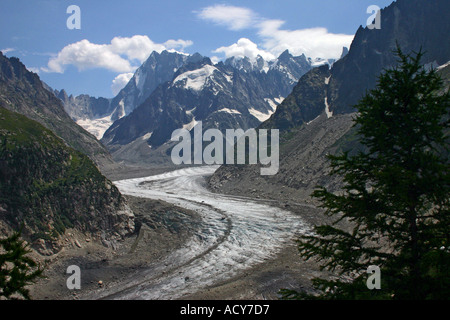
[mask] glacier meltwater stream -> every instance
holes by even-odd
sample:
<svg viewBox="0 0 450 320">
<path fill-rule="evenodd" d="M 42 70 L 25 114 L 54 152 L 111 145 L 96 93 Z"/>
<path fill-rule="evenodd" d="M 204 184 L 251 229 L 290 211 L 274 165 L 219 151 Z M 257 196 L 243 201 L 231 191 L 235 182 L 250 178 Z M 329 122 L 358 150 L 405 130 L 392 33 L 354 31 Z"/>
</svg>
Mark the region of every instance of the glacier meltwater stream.
<svg viewBox="0 0 450 320">
<path fill-rule="evenodd" d="M 164 262 L 139 272 L 139 277 L 129 281 L 125 287 L 116 292 L 109 292 L 107 299 L 175 299 L 190 293 L 194 293 L 220 281 L 226 280 L 267 259 L 273 258 L 279 250 L 301 233 L 309 232 L 309 228 L 299 217 L 287 211 L 250 199 L 212 193 L 205 188 L 205 177 L 214 173 L 218 166 L 187 168 L 149 177 L 118 181 L 114 182 L 123 194 L 133 196 L 152 199 L 159 199 L 178 206 L 195 211 L 201 216 L 202 221 L 197 229 L 197 233 L 180 249 L 173 251 L 166 257 Z"/>
</svg>

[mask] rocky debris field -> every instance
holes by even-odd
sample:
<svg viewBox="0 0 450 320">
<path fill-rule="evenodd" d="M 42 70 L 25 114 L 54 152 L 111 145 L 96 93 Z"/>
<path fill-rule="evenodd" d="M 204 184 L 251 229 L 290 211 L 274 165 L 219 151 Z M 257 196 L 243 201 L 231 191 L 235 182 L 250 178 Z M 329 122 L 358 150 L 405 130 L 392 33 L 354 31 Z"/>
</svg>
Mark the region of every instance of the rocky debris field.
<svg viewBox="0 0 450 320">
<path fill-rule="evenodd" d="M 131 197 L 126 198 L 136 217 L 136 232 L 114 247 L 107 248 L 100 241 L 93 241 L 81 233 L 70 229 L 66 234 L 66 242 L 64 248 L 56 255 L 49 257 L 43 257 L 34 253 L 34 257 L 48 264 L 44 273 L 44 277 L 31 287 L 31 294 L 33 299 L 44 300 L 77 299 L 93 292 L 113 286 L 149 264 L 161 259 L 170 252 L 180 247 L 193 232 L 199 217 L 193 212 L 163 202 Z M 78 265 L 81 270 L 81 290 L 68 290 L 66 282 L 70 275 L 65 272 L 70 265 Z"/>
</svg>

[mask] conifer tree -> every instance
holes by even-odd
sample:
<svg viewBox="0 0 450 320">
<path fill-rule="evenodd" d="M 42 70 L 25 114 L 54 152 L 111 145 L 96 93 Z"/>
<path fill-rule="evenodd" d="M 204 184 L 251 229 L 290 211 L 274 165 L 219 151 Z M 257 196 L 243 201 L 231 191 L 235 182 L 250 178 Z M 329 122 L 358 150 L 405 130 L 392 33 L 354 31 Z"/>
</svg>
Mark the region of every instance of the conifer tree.
<svg viewBox="0 0 450 320">
<path fill-rule="evenodd" d="M 39 277 L 43 274 L 43 269 L 31 258 L 26 255 L 31 252 L 24 240 L 20 238 L 20 232 L 15 232 L 14 234 L 7 238 L 0 240 L 0 297 L 3 297 L 7 299 L 18 299 L 20 296 L 27 300 L 31 299 L 27 286 L 35 281 Z"/>
<path fill-rule="evenodd" d="M 368 92 L 356 106 L 358 112 L 354 121 L 362 144 L 367 148 L 351 157 L 348 152 L 330 157 L 332 175 L 342 176 L 344 185 L 341 193 L 332 193 L 322 187 L 317 187 L 312 196 L 319 200 L 327 215 L 334 217 L 334 223 L 315 227 L 315 234 L 301 237 L 298 241 L 299 252 L 306 259 L 319 259 L 322 270 L 335 271 L 336 279 L 314 279 L 313 284 L 317 292 L 313 295 L 286 290 L 280 291 L 284 299 L 310 298 L 325 299 L 448 299 L 450 295 L 450 219 L 449 206 L 450 200 L 449 135 L 449 94 L 436 70 L 426 70 L 421 64 L 422 52 L 406 55 L 397 47 L 398 66 L 386 70 L 379 76 L 376 88 Z M 381 290 L 369 290 L 366 284 L 368 277 L 367 268 L 372 265 L 380 267 Z M 345 221 L 349 227 L 344 228 L 339 222 Z"/>
</svg>

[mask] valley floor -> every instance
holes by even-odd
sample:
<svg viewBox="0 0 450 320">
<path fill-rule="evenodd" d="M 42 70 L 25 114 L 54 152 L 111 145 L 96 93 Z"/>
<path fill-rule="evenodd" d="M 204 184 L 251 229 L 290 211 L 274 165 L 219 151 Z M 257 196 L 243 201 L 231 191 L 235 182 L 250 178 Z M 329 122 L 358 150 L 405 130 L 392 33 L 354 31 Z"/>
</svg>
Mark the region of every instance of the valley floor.
<svg viewBox="0 0 450 320">
<path fill-rule="evenodd" d="M 93 292 L 114 286 L 123 279 L 145 267 L 151 262 L 161 261 L 168 253 L 181 247 L 187 238 L 192 235 L 192 224 L 200 218 L 194 212 L 180 208 L 164 202 L 126 196 L 128 204 L 135 214 L 137 222 L 137 232 L 129 237 L 114 250 L 106 247 L 100 243 L 87 242 L 85 236 L 73 230 L 67 230 L 70 236 L 81 244 L 81 248 L 75 245 L 69 245 L 52 258 L 44 274 L 44 278 L 31 287 L 31 294 L 34 300 L 55 300 L 78 299 Z M 67 266 L 76 265 L 81 268 L 81 290 L 69 290 L 66 285 L 66 281 L 71 274 L 66 274 Z M 98 285 L 101 280 L 102 286 Z"/>
<path fill-rule="evenodd" d="M 241 249 L 233 246 L 232 241 L 222 241 L 219 235 L 210 234 L 211 240 L 218 242 L 195 257 L 187 258 L 194 251 L 189 239 L 201 236 L 208 236 L 203 229 L 201 213 L 186 208 L 185 202 L 178 206 L 174 203 L 127 195 L 128 203 L 136 215 L 139 232 L 129 238 L 114 251 L 94 242 L 86 242 L 82 235 L 78 235 L 82 247 L 73 247 L 62 251 L 52 262 L 46 272 L 46 277 L 32 287 L 31 294 L 34 299 L 177 299 L 210 300 L 237 299 L 277 299 L 279 289 L 284 288 L 303 289 L 310 290 L 310 279 L 319 275 L 319 269 L 315 262 L 303 262 L 296 249 L 294 233 L 270 254 L 264 252 L 248 239 L 250 247 L 240 253 L 245 255 L 249 254 L 260 255 L 253 263 L 247 263 L 251 258 L 237 262 L 232 262 L 227 266 L 216 265 L 214 270 L 203 267 L 198 270 L 188 266 L 194 261 L 199 265 L 207 265 L 228 249 L 232 251 Z M 282 211 L 288 210 L 294 219 L 299 216 L 305 224 L 311 225 L 324 221 L 321 211 L 309 205 L 291 203 L 287 209 L 284 201 L 279 203 L 273 200 L 265 203 Z M 81 290 L 68 290 L 66 284 L 67 277 L 66 270 L 69 265 L 78 265 L 81 270 Z M 246 241 L 247 233 L 233 234 L 239 231 L 239 219 L 227 217 L 218 219 L 225 227 L 228 222 L 230 231 L 223 230 L 225 237 Z M 159 297 L 141 295 L 150 288 L 168 291 Z M 172 256 L 174 252 L 181 252 L 191 245 L 190 250 L 186 252 L 186 261 L 181 261 L 179 257 Z M 213 276 L 217 271 L 217 281 L 210 281 L 210 277 L 202 278 L 201 269 Z M 222 278 L 221 274 L 228 268 L 235 271 Z M 269 245 L 271 240 L 267 238 L 267 250 L 272 250 Z M 254 201 L 263 204 L 261 199 L 248 199 Z M 136 170 L 134 177 L 140 176 Z M 216 228 L 214 224 L 206 228 Z M 178 292 L 173 297 L 170 292 Z M 184 280 L 178 284 L 178 278 Z M 273 236 L 270 232 L 266 236 Z M 143 174 L 148 172 L 139 171 Z"/>
</svg>

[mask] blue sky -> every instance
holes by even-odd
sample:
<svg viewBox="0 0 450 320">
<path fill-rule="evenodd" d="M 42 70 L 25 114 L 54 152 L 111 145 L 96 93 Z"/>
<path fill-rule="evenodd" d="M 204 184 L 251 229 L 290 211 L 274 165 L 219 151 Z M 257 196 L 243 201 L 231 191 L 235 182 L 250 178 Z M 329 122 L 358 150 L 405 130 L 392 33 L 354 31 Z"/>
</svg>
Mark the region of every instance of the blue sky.
<svg viewBox="0 0 450 320">
<path fill-rule="evenodd" d="M 365 26 L 370 15 L 366 10 L 371 4 L 384 8 L 393 0 L 309 0 L 211 1 L 193 0 L 187 1 L 119 0 L 2 0 L 0 4 L 0 50 L 9 57 L 16 56 L 31 70 L 37 72 L 42 79 L 55 89 L 63 89 L 75 95 L 84 93 L 94 96 L 112 97 L 126 82 L 137 68 L 153 50 L 171 49 L 191 54 L 197 52 L 218 60 L 235 55 L 253 55 L 260 54 L 268 59 L 275 57 L 288 48 L 295 56 L 304 53 L 309 57 L 331 58 L 338 56 L 343 44 L 349 45 L 359 25 Z M 69 5 L 77 5 L 81 11 L 81 30 L 68 30 L 66 22 L 71 15 L 66 12 Z"/>
</svg>

